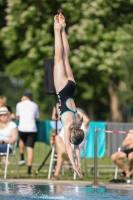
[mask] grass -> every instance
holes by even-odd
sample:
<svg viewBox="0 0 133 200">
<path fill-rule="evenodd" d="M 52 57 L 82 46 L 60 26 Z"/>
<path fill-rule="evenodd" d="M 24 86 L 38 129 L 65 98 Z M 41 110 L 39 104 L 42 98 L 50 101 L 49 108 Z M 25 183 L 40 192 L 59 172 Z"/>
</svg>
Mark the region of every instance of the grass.
<svg viewBox="0 0 133 200">
<path fill-rule="evenodd" d="M 36 176 L 36 172 L 40 166 L 51 149 L 53 147 L 47 145 L 43 143 L 39 143 L 37 142 L 34 149 L 34 160 L 33 162 L 34 164 L 32 168 L 32 174 L 30 175 L 27 174 L 27 166 L 19 166 L 19 172 L 20 178 L 25 179 L 29 178 L 30 179 L 47 179 L 48 173 L 48 169 L 50 161 L 50 155 L 45 164 L 47 164 L 46 165 L 42 167 L 38 174 Z M 111 161 L 109 157 L 105 156 L 104 158 L 99 158 L 97 161 L 99 166 L 106 166 L 104 165 L 108 166 L 104 168 L 99 167 L 98 170 L 98 183 L 99 181 L 104 182 L 110 182 L 108 181 L 114 178 L 115 168 L 115 166 L 113 162 Z M 94 159 L 86 159 L 88 167 L 87 166 L 87 171 L 88 173 L 84 175 L 82 179 L 80 179 L 77 175 L 76 180 L 77 180 L 93 182 L 94 178 L 94 170 L 92 173 L 92 167 L 91 167 L 94 163 Z M 64 177 L 61 173 L 60 178 L 60 180 L 73 180 L 73 171 L 72 169 L 68 170 L 65 167 L 64 169 Z M 11 165 L 8 166 L 8 169 L 7 178 L 17 178 L 17 175 L 16 166 L 11 164 Z M 82 169 L 84 173 L 85 171 L 85 166 L 83 160 L 82 161 Z M 18 161 L 20 158 L 19 149 L 17 147 L 17 153 Z M 10 157 L 9 160 L 14 163 L 15 162 L 15 158 L 14 157 Z M 0 174 L 0 178 L 3 178 L 3 172 L 1 173 Z M 3 170 L 4 171 L 4 165 L 0 165 Z M 25 150 L 25 159 L 27 156 L 27 154 Z"/>
</svg>

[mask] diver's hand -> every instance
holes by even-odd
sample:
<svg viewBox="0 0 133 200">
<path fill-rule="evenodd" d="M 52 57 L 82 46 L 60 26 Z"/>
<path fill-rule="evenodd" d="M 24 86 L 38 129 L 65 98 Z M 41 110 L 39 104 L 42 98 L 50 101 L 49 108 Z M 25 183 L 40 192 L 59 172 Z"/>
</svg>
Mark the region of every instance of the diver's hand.
<svg viewBox="0 0 133 200">
<path fill-rule="evenodd" d="M 76 172 L 81 179 L 83 176 L 81 168 L 75 165 L 73 165 L 73 168 Z"/>
</svg>

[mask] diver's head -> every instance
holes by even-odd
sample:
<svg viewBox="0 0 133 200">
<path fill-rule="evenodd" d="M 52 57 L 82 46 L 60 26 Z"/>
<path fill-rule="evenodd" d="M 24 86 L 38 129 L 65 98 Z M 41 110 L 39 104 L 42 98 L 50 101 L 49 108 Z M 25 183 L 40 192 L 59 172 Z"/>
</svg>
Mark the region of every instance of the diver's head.
<svg viewBox="0 0 133 200">
<path fill-rule="evenodd" d="M 79 145 L 84 139 L 84 131 L 82 129 L 78 128 L 74 127 L 76 128 L 72 128 L 70 131 L 70 142 L 75 145 Z"/>
</svg>

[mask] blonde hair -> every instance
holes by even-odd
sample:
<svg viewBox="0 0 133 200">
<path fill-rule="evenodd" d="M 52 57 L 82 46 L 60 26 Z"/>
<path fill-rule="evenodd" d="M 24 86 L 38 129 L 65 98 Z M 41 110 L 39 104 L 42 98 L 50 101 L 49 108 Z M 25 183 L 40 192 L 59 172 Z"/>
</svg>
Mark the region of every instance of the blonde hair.
<svg viewBox="0 0 133 200">
<path fill-rule="evenodd" d="M 75 129 L 75 128 L 80 129 L 81 125 L 82 127 L 83 120 L 83 116 L 82 119 L 78 122 L 80 123 L 74 123 L 70 128 L 70 130 Z"/>
<path fill-rule="evenodd" d="M 81 143 L 84 139 L 84 131 L 82 129 L 76 128 L 75 128 L 73 132 L 73 135 L 71 137 L 71 141 L 70 142 L 75 145 L 77 145 L 81 144 Z"/>
<path fill-rule="evenodd" d="M 78 124 L 73 124 L 70 128 L 71 134 L 72 132 L 71 141 L 70 142 L 75 145 L 79 145 L 84 139 L 84 131 L 81 129 L 80 128 L 83 122 L 83 117 L 79 122 Z"/>
</svg>

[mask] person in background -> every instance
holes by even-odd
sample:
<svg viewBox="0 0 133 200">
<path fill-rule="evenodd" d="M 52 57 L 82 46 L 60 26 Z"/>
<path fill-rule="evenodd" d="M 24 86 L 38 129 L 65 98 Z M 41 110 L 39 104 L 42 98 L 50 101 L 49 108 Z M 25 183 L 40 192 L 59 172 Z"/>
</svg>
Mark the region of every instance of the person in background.
<svg viewBox="0 0 133 200">
<path fill-rule="evenodd" d="M 56 168 L 54 174 L 53 178 L 52 176 L 51 179 L 52 180 L 59 180 L 59 177 L 62 166 L 65 160 L 67 163 L 69 160 L 65 147 L 64 140 L 64 131 L 63 127 L 61 131 L 55 138 L 55 144 L 57 155 L 57 163 Z M 80 154 L 81 153 L 85 150 L 86 140 L 87 133 L 89 124 L 89 120 L 90 121 L 88 116 L 87 115 L 82 109 L 78 108 L 77 109 L 78 114 L 80 117 L 83 116 L 83 123 L 81 127 L 81 128 L 84 132 L 85 136 L 83 141 L 82 142 L 79 146 L 80 150 Z"/>
<path fill-rule="evenodd" d="M 55 136 L 57 134 L 58 135 L 61 130 L 62 125 L 60 121 L 59 113 L 58 108 L 58 103 L 56 103 L 56 104 L 53 108 L 51 118 L 52 120 L 51 125 L 55 133 Z M 52 141 L 53 137 L 51 137 L 50 142 L 52 145 Z M 56 123 L 57 121 L 57 125 Z M 57 127 L 57 131 L 56 129 Z"/>
<path fill-rule="evenodd" d="M 19 165 L 21 165 L 25 164 L 24 153 L 24 149 L 26 145 L 27 149 L 27 156 L 28 154 L 27 162 L 28 168 L 27 173 L 31 175 L 31 171 L 33 159 L 33 153 L 34 145 L 36 141 L 37 137 L 37 127 L 36 122 L 39 118 L 39 110 L 38 105 L 34 102 L 32 100 L 32 94 L 30 93 L 24 93 L 21 99 L 21 102 L 17 103 L 16 108 L 16 114 L 17 118 L 19 121 L 18 127 L 20 139 L 19 142 L 19 147 L 20 151 L 21 159 L 19 162 Z"/>
<path fill-rule="evenodd" d="M 18 137 L 18 132 L 17 125 L 12 121 L 11 120 L 10 113 L 7 108 L 8 107 L 0 107 L 0 153 L 3 153 L 7 152 L 7 145 L 10 144 L 11 144 L 10 151 L 11 153 L 13 146 L 13 144 L 17 141 Z M 1 168 L 0 171 L 2 171 Z M 2 161 L 3 163 L 3 160 Z"/>
<path fill-rule="evenodd" d="M 10 112 L 10 116 L 11 120 L 15 120 L 16 117 L 12 110 L 10 106 L 7 106 L 7 100 L 6 96 L 0 96 L 0 107 L 7 107 L 8 111 Z M 6 158 L 6 156 L 3 156 L 2 160 L 0 161 L 5 162 Z M 7 163 L 10 164 L 10 162 Z"/>
<path fill-rule="evenodd" d="M 58 106 L 59 106 L 57 102 L 56 104 L 53 108 L 52 115 L 51 114 L 51 119 L 55 121 L 58 120 L 56 121 L 60 121 L 60 119 L 58 110 Z"/>
<path fill-rule="evenodd" d="M 56 130 L 55 131 L 54 129 L 55 133 L 53 133 L 51 138 L 50 139 L 50 144 L 55 145 L 55 149 L 56 147 L 55 143 L 56 133 L 58 136 L 62 128 L 62 125 L 60 121 L 60 117 L 58 108 L 59 104 L 57 102 L 56 104 L 53 108 L 51 119 L 54 121 L 58 120 L 57 121 L 57 133 Z M 68 160 L 64 160 L 64 164 L 69 165 L 69 164 Z M 54 164 L 55 168 L 56 168 L 57 161 L 56 163 L 56 160 Z M 69 170 L 71 168 L 68 167 L 67 169 Z"/>
<path fill-rule="evenodd" d="M 10 113 L 10 116 L 13 121 L 14 119 L 15 121 L 16 117 L 12 110 L 10 106 L 7 105 L 7 98 L 4 96 L 0 96 L 0 107 L 4 107 L 3 106 L 7 107 Z"/>
<path fill-rule="evenodd" d="M 111 158 L 114 163 L 124 171 L 121 174 L 122 177 L 127 177 L 125 178 L 130 179 L 132 178 L 132 174 L 133 158 L 133 129 L 130 129 L 128 133 L 125 139 L 124 139 L 120 148 L 120 151 L 118 151 L 111 155 Z M 123 162 L 122 163 L 122 159 L 123 159 L 126 158 L 128 159 L 128 166 L 125 166 Z"/>
</svg>

